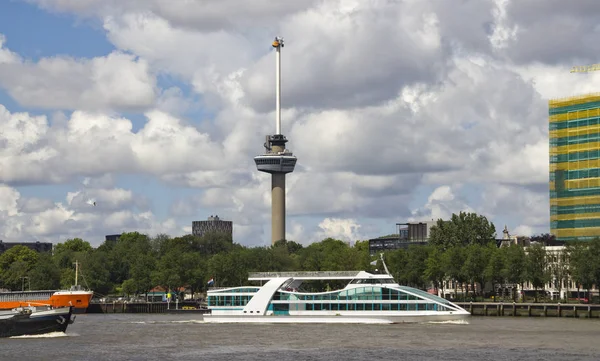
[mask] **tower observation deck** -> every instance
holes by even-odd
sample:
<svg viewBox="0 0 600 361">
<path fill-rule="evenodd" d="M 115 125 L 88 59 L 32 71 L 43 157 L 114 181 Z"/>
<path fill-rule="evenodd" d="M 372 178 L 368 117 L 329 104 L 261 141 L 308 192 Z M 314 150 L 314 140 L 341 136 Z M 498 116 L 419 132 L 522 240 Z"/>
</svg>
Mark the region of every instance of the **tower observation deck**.
<svg viewBox="0 0 600 361">
<path fill-rule="evenodd" d="M 272 192 L 272 234 L 271 240 L 272 244 L 280 240 L 285 239 L 285 220 L 286 216 L 285 189 L 285 174 L 293 172 L 296 164 L 297 158 L 293 155 L 291 151 L 285 148 L 285 144 L 288 140 L 281 132 L 281 109 L 280 105 L 281 93 L 281 49 L 284 45 L 284 38 L 276 37 L 272 44 L 276 51 L 276 133 L 273 135 L 267 135 L 264 145 L 266 152 L 253 158 L 258 170 L 264 172 L 271 174 L 272 182 L 271 190 Z"/>
</svg>

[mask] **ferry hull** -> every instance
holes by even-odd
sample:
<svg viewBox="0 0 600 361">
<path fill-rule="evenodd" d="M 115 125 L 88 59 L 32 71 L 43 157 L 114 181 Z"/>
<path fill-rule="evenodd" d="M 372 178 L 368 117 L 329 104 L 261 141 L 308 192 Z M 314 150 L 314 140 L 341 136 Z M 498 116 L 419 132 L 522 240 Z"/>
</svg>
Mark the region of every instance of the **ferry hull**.
<svg viewBox="0 0 600 361">
<path fill-rule="evenodd" d="M 208 323 L 330 323 L 353 324 L 381 324 L 414 323 L 444 322 L 459 321 L 468 321 L 471 315 L 467 313 L 465 314 L 416 315 L 395 316 L 385 315 L 368 315 L 363 316 L 355 315 L 350 316 L 318 315 L 311 316 L 305 315 L 281 315 L 259 316 L 223 315 L 204 315 L 204 321 Z"/>
</svg>

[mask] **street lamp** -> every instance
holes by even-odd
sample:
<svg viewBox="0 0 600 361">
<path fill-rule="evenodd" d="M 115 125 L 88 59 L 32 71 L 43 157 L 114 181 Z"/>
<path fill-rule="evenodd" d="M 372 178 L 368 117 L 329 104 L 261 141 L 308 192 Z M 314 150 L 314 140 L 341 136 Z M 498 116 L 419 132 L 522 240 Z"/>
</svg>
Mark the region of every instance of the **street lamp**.
<svg viewBox="0 0 600 361">
<path fill-rule="evenodd" d="M 31 290 L 30 287 L 30 281 L 29 277 L 25 276 L 20 278 L 22 279 L 22 291 L 24 291 L 24 280 L 27 279 L 28 281 L 29 291 Z"/>
</svg>

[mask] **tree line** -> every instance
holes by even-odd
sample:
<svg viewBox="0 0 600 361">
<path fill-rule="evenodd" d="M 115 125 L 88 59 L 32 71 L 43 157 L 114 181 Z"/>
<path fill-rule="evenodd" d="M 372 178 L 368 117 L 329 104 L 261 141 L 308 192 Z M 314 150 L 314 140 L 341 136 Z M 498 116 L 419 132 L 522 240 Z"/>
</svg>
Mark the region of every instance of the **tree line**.
<svg viewBox="0 0 600 361">
<path fill-rule="evenodd" d="M 298 242 L 282 240 L 269 247 L 248 247 L 231 242 L 231 238 L 222 234 L 208 234 L 202 237 L 189 235 L 173 238 L 163 234 L 153 237 L 135 232 L 123 233 L 117 241 L 108 241 L 95 248 L 81 238 L 70 239 L 56 245 L 52 253 L 38 253 L 23 246 L 15 246 L 0 255 L 0 287 L 12 290 L 31 289 L 66 289 L 75 283 L 75 261 L 80 263 L 79 283 L 95 291 L 96 295 L 142 295 L 158 285 L 170 291 L 185 287 L 196 293 L 207 291 L 207 280 L 213 278 L 216 286 L 238 286 L 247 284 L 248 272 L 289 271 L 330 271 L 363 270 L 382 273 L 383 267 L 378 255 L 370 255 L 368 241 L 357 241 L 352 245 L 330 238 L 304 246 Z M 559 259 L 545 250 L 542 242 L 535 242 L 526 248 L 516 245 L 498 248 L 494 225 L 483 216 L 462 212 L 454 215 L 449 221 L 438 220 L 431 230 L 428 246 L 414 245 L 404 249 L 386 251 L 384 259 L 390 272 L 399 283 L 423 289 L 434 287 L 443 291 L 450 280 L 454 287 L 454 293 L 473 298 L 484 296 L 482 285 L 491 285 L 492 292 L 502 284 L 523 285 L 528 282 L 537 290 L 542 291 L 549 282 L 555 283 L 559 291 L 569 278 L 585 291 L 600 283 L 600 240 L 569 243 Z M 550 236 L 544 235 L 531 240 L 545 240 Z"/>
</svg>

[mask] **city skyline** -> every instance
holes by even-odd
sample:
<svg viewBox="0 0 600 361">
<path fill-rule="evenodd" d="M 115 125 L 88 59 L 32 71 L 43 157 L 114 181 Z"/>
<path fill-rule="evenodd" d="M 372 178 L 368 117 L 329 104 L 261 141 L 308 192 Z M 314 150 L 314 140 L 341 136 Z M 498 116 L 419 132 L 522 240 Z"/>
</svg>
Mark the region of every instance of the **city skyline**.
<svg viewBox="0 0 600 361">
<path fill-rule="evenodd" d="M 365 240 L 394 232 L 396 223 L 449 218 L 450 214 L 468 210 L 486 216 L 501 231 L 506 224 L 511 234 L 523 236 L 550 232 L 548 175 L 549 171 L 548 100 L 600 91 L 600 73 L 571 74 L 571 67 L 599 63 L 600 45 L 593 41 L 600 15 L 600 3 L 593 1 L 561 2 L 515 1 L 463 2 L 459 5 L 436 1 L 400 2 L 316 1 L 266 3 L 228 0 L 213 3 L 160 0 L 88 0 L 84 1 L 21 0 L 0 3 L 0 145 L 0 238 L 7 242 L 60 242 L 78 236 L 98 247 L 105 235 L 131 231 L 176 236 L 192 233 L 192 222 L 214 213 L 233 222 L 233 240 L 252 247 L 271 244 L 271 178 L 257 171 L 252 158 L 263 151 L 264 135 L 273 133 L 275 79 L 271 41 L 279 34 L 290 44 L 284 52 L 281 119 L 283 132 L 300 161 L 287 181 L 287 238 L 304 244 L 330 237 L 346 241 Z"/>
</svg>

